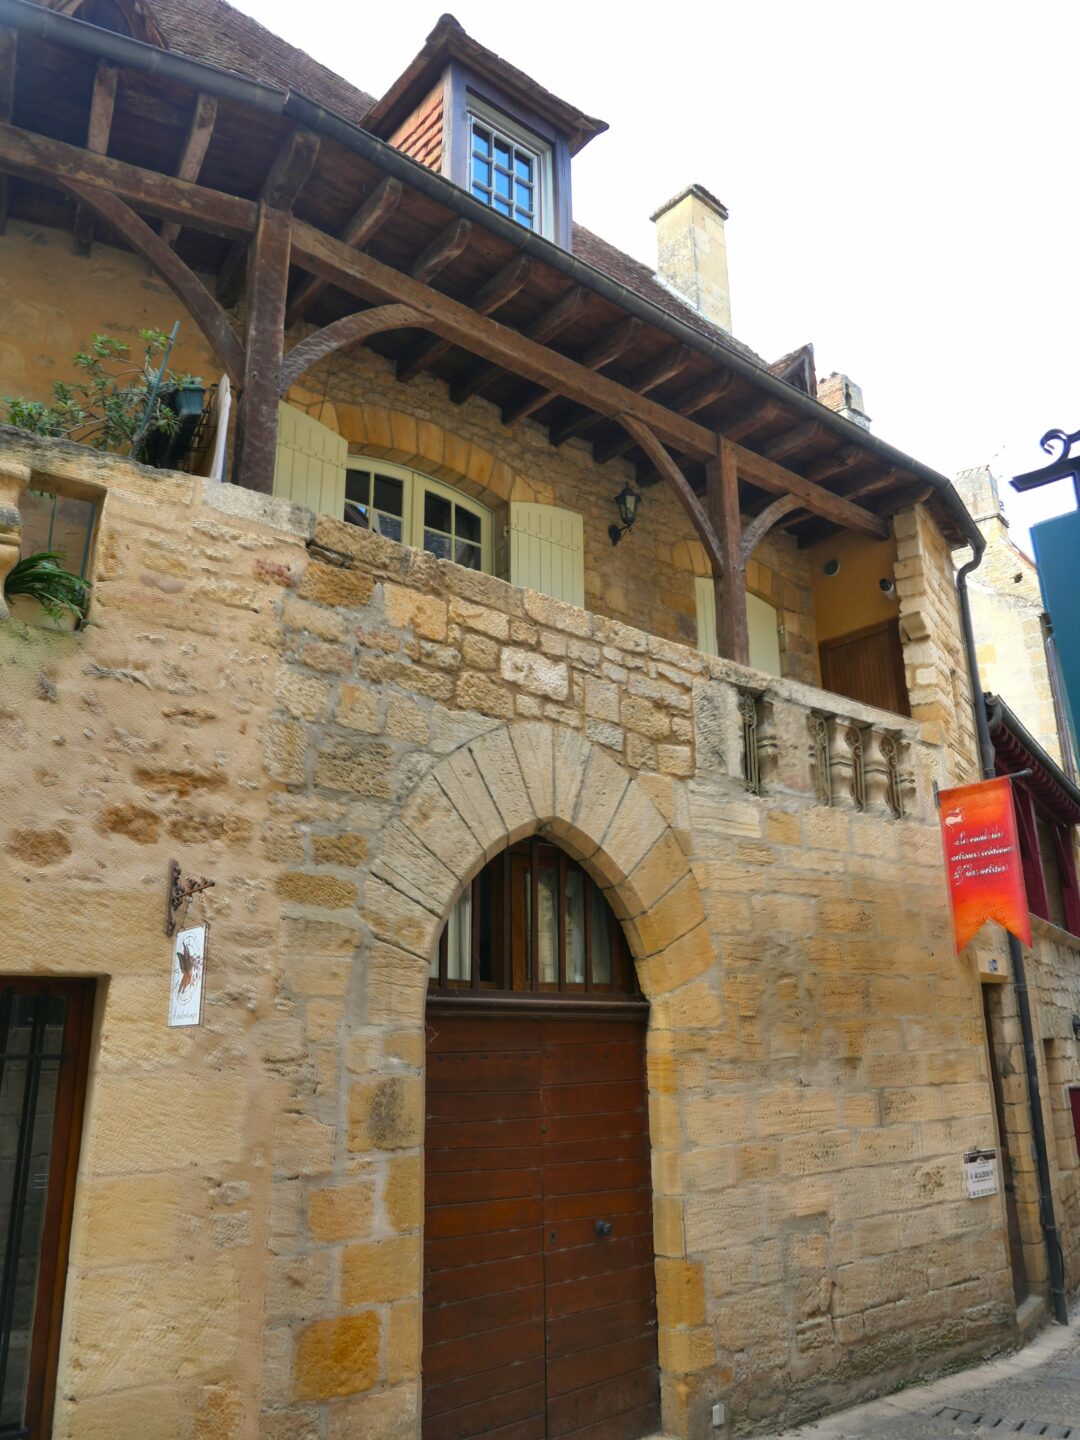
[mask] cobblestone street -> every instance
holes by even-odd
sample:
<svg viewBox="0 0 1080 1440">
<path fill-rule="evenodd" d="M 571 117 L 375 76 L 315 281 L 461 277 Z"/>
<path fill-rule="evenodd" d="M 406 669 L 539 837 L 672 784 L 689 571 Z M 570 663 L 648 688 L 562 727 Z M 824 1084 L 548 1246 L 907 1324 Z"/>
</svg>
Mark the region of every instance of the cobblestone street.
<svg viewBox="0 0 1080 1440">
<path fill-rule="evenodd" d="M 773 1436 L 770 1440 L 938 1440 L 959 1436 L 1042 1436 L 1049 1440 L 1080 1440 L 1080 1316 L 1074 1313 L 1069 1330 L 1050 1325 L 1026 1348 L 926 1385 L 912 1387 L 894 1395 Z"/>
</svg>

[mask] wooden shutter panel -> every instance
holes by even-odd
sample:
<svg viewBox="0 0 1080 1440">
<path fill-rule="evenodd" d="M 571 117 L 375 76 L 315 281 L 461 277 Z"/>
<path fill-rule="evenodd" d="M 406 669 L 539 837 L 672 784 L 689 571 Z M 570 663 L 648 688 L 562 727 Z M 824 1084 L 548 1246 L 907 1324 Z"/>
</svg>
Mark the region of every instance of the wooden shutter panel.
<svg viewBox="0 0 1080 1440">
<path fill-rule="evenodd" d="M 512 584 L 530 588 L 579 607 L 584 607 L 584 562 L 582 517 L 578 513 L 545 504 L 511 502 L 509 506 L 510 560 L 510 580 Z"/>
<path fill-rule="evenodd" d="M 695 577 L 695 593 L 697 624 L 697 647 L 703 654 L 718 655 L 716 625 L 715 590 L 713 577 Z"/>
<path fill-rule="evenodd" d="M 279 425 L 273 494 L 307 507 L 316 513 L 325 513 L 340 519 L 344 513 L 347 441 L 331 429 L 291 406 L 279 403 Z"/>
<path fill-rule="evenodd" d="M 777 613 L 774 607 L 748 591 L 746 595 L 750 667 L 778 677 L 782 674 Z M 695 577 L 695 595 L 697 618 L 698 649 L 706 654 L 718 655 L 713 577 Z"/>
</svg>

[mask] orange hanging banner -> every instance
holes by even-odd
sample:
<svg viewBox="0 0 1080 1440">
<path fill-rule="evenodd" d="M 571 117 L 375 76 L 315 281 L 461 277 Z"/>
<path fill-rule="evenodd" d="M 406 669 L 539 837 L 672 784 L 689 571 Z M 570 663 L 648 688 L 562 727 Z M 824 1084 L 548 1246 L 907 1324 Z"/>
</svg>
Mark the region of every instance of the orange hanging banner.
<svg viewBox="0 0 1080 1440">
<path fill-rule="evenodd" d="M 1021 860 L 1011 781 L 1007 778 L 998 778 L 939 792 L 940 817 L 957 952 L 961 951 L 987 920 L 995 920 L 1029 946 L 1031 942 L 1030 916 Z"/>
</svg>

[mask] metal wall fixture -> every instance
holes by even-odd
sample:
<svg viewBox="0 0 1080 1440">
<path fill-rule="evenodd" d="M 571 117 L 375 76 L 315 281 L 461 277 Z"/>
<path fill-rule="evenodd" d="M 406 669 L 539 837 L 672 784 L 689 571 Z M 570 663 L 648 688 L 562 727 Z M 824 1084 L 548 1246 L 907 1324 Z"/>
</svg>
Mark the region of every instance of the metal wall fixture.
<svg viewBox="0 0 1080 1440">
<path fill-rule="evenodd" d="M 865 811 L 865 780 L 863 736 L 859 728 L 853 725 L 846 731 L 845 740 L 851 751 L 852 757 L 851 794 L 856 810 Z"/>
<path fill-rule="evenodd" d="M 812 711 L 807 717 L 808 727 L 812 738 L 811 759 L 811 767 L 815 786 L 817 803 L 825 807 L 831 807 L 833 802 L 829 729 L 827 717 Z"/>
<path fill-rule="evenodd" d="M 613 499 L 619 513 L 621 524 L 612 524 L 607 532 L 613 546 L 618 544 L 625 533 L 631 529 L 636 521 L 638 508 L 642 497 L 628 482 Z"/>
<path fill-rule="evenodd" d="M 739 692 L 739 711 L 742 722 L 744 779 L 747 792 L 757 795 L 761 795 L 761 782 L 760 761 L 758 745 L 758 697 L 749 692 Z"/>
<path fill-rule="evenodd" d="M 899 748 L 894 738 L 887 734 L 882 734 L 878 742 L 880 751 L 886 766 L 886 799 L 894 817 L 899 820 L 904 818 L 904 807 L 900 775 L 900 761 Z"/>
</svg>

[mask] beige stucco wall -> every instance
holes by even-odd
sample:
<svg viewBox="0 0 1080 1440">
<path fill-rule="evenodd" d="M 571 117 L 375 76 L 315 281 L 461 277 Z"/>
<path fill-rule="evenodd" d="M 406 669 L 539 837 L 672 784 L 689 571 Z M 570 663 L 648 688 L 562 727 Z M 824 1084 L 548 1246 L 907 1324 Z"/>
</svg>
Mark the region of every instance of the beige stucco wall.
<svg viewBox="0 0 1080 1440">
<path fill-rule="evenodd" d="M 976 970 L 952 952 L 930 782 L 951 764 L 932 729 L 847 705 L 841 721 L 862 727 L 870 765 L 866 814 L 839 788 L 831 809 L 816 804 L 806 717 L 830 698 L 790 681 L 772 681 L 649 633 L 446 564 L 325 518 L 317 523 L 279 502 L 12 435 L 0 438 L 8 484 L 82 485 L 103 495 L 91 625 L 71 636 L 2 623 L 0 913 L 9 971 L 99 976 L 98 1011 L 61 1359 L 56 1437 L 140 1440 L 151 1412 L 161 1440 L 418 1435 L 424 1004 L 427 962 L 450 904 L 493 849 L 542 827 L 591 869 L 623 922 L 651 1008 L 648 1059 L 664 1422 L 671 1436 L 708 1436 L 711 1402 L 724 1398 L 739 1430 L 808 1412 L 1009 1339 L 1014 1325 L 1000 1199 L 964 1199 L 960 1153 L 994 1138 Z M 166 867 L 170 858 L 217 883 L 190 910 L 212 922 L 206 1024 L 193 1032 L 165 1028 L 170 946 L 161 929 Z M 757 692 L 764 795 L 745 792 L 738 687 Z M 899 744 L 906 818 L 889 814 L 878 736 Z"/>
</svg>

